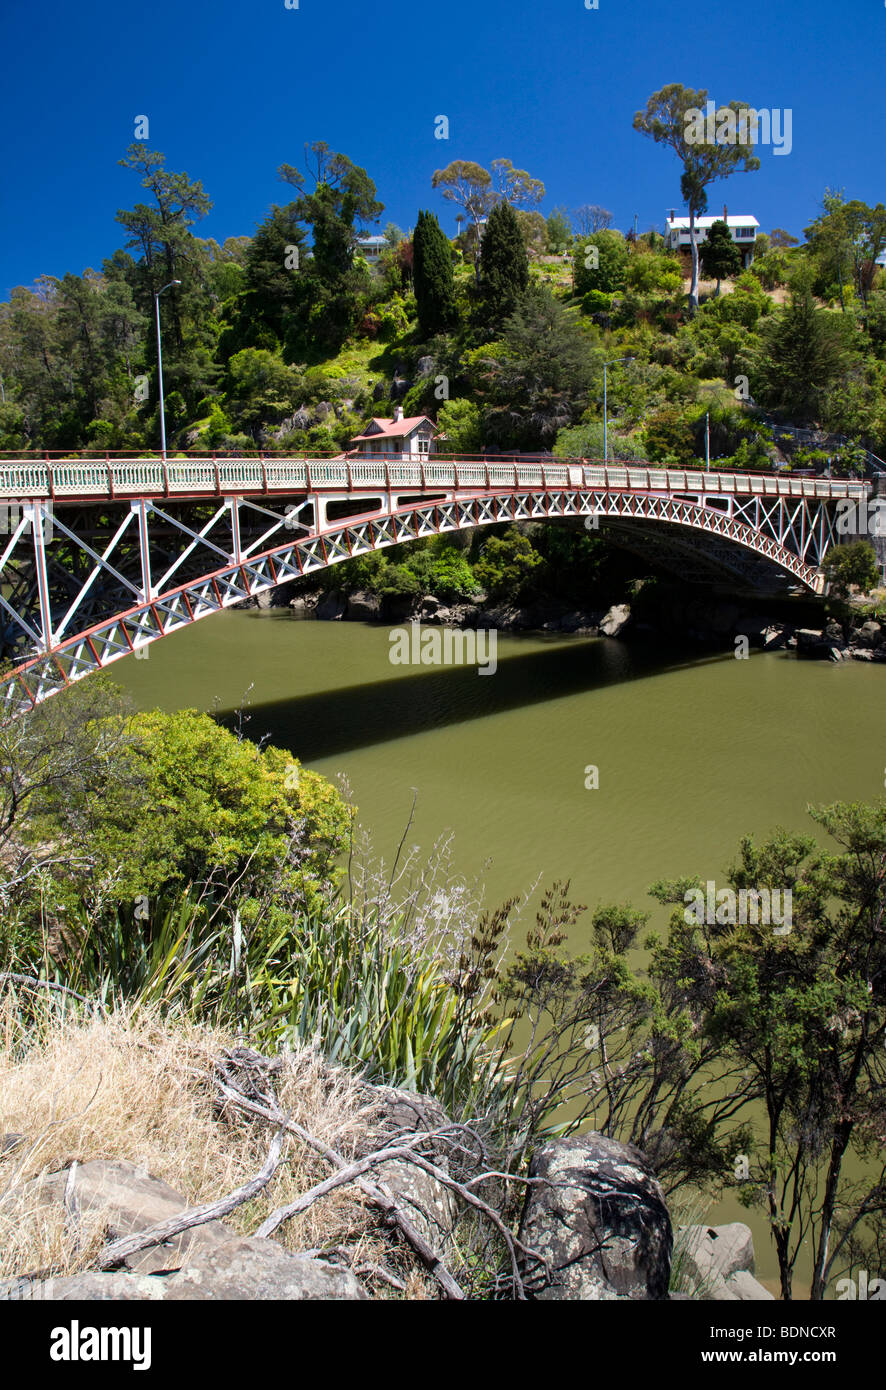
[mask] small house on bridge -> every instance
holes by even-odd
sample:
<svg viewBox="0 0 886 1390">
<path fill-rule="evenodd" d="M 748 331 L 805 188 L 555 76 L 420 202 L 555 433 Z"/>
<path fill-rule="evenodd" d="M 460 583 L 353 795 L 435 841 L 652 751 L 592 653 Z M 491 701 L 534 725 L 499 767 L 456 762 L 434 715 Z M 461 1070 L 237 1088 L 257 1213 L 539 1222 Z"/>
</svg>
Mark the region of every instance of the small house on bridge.
<svg viewBox="0 0 886 1390">
<path fill-rule="evenodd" d="M 428 416 L 405 417 L 401 407 L 395 407 L 394 418 L 374 418 L 364 434 L 352 438 L 349 445 L 349 454 L 356 453 L 359 457 L 386 456 L 399 456 L 404 460 L 420 459 L 433 452 L 438 428 Z"/>
</svg>

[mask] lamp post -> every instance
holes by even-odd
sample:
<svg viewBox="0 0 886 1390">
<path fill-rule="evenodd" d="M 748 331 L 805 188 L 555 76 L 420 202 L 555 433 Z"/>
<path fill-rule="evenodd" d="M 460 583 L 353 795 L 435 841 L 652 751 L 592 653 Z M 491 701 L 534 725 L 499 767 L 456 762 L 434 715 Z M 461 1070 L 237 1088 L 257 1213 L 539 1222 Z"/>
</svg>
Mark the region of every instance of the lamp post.
<svg viewBox="0 0 886 1390">
<path fill-rule="evenodd" d="M 162 353 L 159 308 L 159 298 L 167 289 L 181 284 L 181 280 L 175 279 L 164 286 L 158 291 L 154 293 L 155 305 L 155 317 L 157 344 L 159 397 L 160 411 L 161 441 L 161 456 L 164 464 L 166 460 L 166 445 L 165 412 L 162 369 Z"/>
<path fill-rule="evenodd" d="M 634 361 L 633 355 L 629 355 L 618 359 L 612 359 L 603 362 L 604 384 L 604 463 L 608 464 L 608 436 L 607 413 L 607 366 L 622 362 Z"/>
</svg>

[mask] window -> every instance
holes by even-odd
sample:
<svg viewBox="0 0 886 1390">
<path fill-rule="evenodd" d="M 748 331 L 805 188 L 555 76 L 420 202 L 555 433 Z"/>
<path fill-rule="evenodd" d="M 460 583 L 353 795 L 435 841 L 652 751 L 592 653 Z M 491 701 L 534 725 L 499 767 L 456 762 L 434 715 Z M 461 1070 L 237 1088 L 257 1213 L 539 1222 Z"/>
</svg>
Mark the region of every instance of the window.
<svg viewBox="0 0 886 1390">
<path fill-rule="evenodd" d="M 428 436 L 424 435 L 419 435 L 416 440 L 417 452 L 420 454 L 428 454 L 429 452 L 430 441 Z"/>
</svg>

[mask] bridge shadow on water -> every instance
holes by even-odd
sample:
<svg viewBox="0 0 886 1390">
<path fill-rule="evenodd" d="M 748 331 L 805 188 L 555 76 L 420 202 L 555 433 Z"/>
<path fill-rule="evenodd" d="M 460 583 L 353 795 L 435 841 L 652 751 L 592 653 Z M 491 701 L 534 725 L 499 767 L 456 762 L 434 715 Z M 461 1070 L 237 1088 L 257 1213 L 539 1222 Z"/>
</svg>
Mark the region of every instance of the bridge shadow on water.
<svg viewBox="0 0 886 1390">
<path fill-rule="evenodd" d="M 591 695 L 594 690 L 732 659 L 731 652 L 699 653 L 698 648 L 679 648 L 650 641 L 574 640 L 552 639 L 551 649 L 518 654 L 512 649 L 521 639 L 510 636 L 499 648 L 497 672 L 481 677 L 475 667 L 431 667 L 378 680 L 282 699 L 249 703 L 245 734 L 255 740 L 267 734 L 272 742 L 289 750 L 307 764 L 358 749 L 585 693 Z M 231 728 L 236 721 L 236 714 L 226 710 L 217 716 Z"/>
</svg>

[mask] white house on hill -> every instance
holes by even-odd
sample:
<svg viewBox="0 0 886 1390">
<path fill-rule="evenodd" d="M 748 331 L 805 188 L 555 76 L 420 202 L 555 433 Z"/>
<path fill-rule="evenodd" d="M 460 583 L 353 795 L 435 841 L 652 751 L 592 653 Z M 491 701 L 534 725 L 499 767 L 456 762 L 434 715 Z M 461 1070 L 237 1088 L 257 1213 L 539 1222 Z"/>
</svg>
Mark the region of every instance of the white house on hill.
<svg viewBox="0 0 886 1390">
<path fill-rule="evenodd" d="M 696 244 L 700 244 L 706 240 L 709 228 L 717 221 L 726 221 L 733 240 L 742 254 L 742 264 L 745 269 L 752 265 L 757 232 L 760 225 L 757 219 L 750 215 L 729 215 L 725 206 L 722 216 L 702 216 L 695 219 Z M 690 250 L 690 220 L 688 216 L 677 217 L 672 209 L 666 221 L 666 242 L 669 250 Z"/>
<path fill-rule="evenodd" d="M 404 460 L 420 459 L 433 452 L 435 439 L 438 431 L 433 421 L 428 416 L 404 417 L 402 407 L 396 407 L 393 419 L 374 418 L 364 434 L 354 437 L 350 442 L 349 452 L 364 457 L 383 455 L 387 457 L 399 456 Z"/>
</svg>

